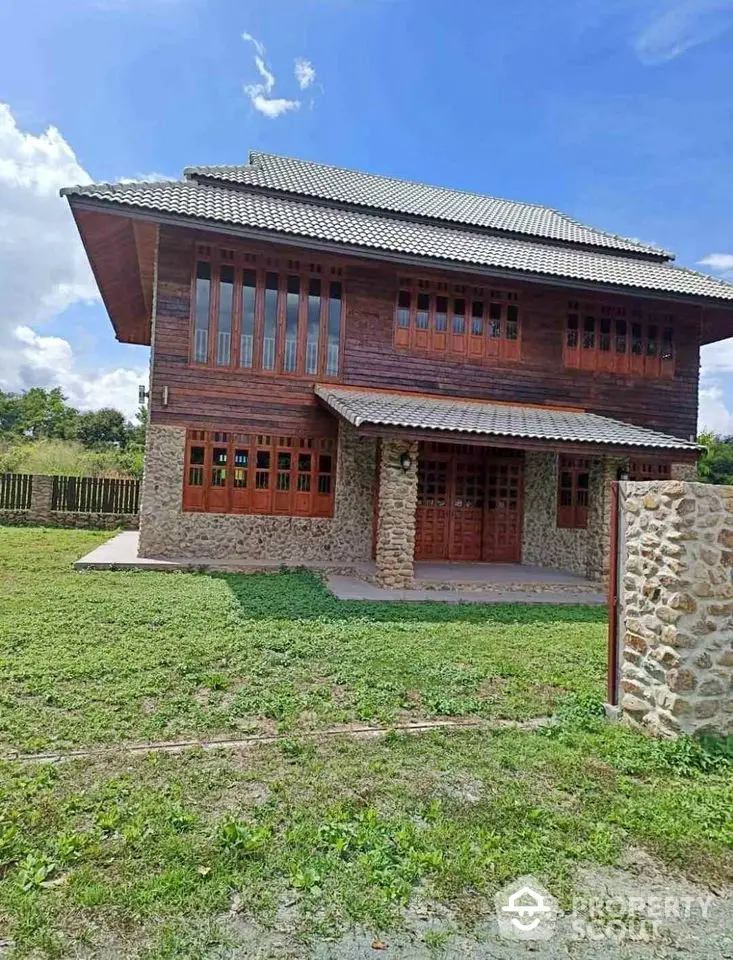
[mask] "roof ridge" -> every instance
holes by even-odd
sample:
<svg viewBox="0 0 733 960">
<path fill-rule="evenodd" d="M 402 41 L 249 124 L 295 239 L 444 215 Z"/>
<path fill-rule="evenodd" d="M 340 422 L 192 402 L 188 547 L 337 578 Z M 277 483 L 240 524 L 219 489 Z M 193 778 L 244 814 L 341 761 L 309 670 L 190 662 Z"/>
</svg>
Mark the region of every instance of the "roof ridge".
<svg viewBox="0 0 733 960">
<path fill-rule="evenodd" d="M 354 174 L 392 183 L 423 187 L 449 195 L 457 195 L 506 204 L 513 204 L 551 213 L 578 227 L 589 230 L 609 238 L 634 244 L 653 252 L 673 256 L 672 252 L 663 247 L 603 229 L 577 219 L 557 208 L 533 201 L 515 200 L 484 193 L 411 179 L 376 173 L 296 157 L 256 150 L 250 150 L 248 157 L 248 164 L 207 165 L 227 169 L 249 166 L 258 169 L 264 169 L 255 161 L 260 158 L 281 160 L 338 172 Z M 187 166 L 187 170 L 195 169 Z"/>
</svg>

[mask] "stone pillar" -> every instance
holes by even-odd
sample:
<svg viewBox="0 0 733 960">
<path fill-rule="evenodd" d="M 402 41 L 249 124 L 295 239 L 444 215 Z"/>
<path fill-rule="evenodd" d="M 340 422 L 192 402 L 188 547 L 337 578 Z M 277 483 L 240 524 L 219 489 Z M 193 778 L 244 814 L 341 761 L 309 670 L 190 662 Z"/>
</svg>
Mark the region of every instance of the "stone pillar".
<svg viewBox="0 0 733 960">
<path fill-rule="evenodd" d="M 147 428 L 144 472 L 141 493 L 138 553 L 140 557 L 171 556 L 186 556 L 181 527 L 181 523 L 186 431 L 184 427 L 154 425 L 149 423 Z"/>
<path fill-rule="evenodd" d="M 664 736 L 710 733 L 732 734 L 733 726 L 733 487 L 670 480 L 621 484 L 622 527 L 625 544 L 619 569 L 621 600 L 621 709 L 624 720 Z"/>
<path fill-rule="evenodd" d="M 30 506 L 27 519 L 32 523 L 43 525 L 49 524 L 52 518 L 51 516 L 53 477 L 45 475 L 33 475 Z"/>
<path fill-rule="evenodd" d="M 619 470 L 628 468 L 628 458 L 605 457 L 593 466 L 590 477 L 588 529 L 588 538 L 586 560 L 586 575 L 588 579 L 607 585 L 609 576 L 610 550 L 611 484 L 617 479 Z"/>
<path fill-rule="evenodd" d="M 417 491 L 417 458 L 418 444 L 404 441 L 382 440 L 381 445 L 376 553 L 376 579 L 383 586 L 393 588 L 409 588 L 413 585 Z M 412 460 L 409 470 L 402 469 L 399 458 L 406 452 Z"/>
</svg>

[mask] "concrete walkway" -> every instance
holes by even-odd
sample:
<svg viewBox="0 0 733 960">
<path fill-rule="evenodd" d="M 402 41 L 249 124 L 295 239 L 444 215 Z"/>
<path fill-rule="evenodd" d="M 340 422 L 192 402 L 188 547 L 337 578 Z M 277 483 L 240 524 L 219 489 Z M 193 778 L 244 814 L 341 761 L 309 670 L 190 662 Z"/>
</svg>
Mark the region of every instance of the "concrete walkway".
<svg viewBox="0 0 733 960">
<path fill-rule="evenodd" d="M 358 576 L 328 573 L 335 565 L 324 563 L 308 563 L 309 568 L 326 574 L 328 588 L 338 599 L 389 602 L 399 601 L 452 603 L 579 604 L 600 605 L 606 602 L 606 596 L 587 580 L 561 571 L 515 564 L 473 564 L 420 562 L 415 564 L 416 588 L 407 590 L 394 590 L 377 587 L 362 577 L 370 577 L 374 571 L 373 563 L 355 565 Z M 118 534 L 76 562 L 73 567 L 78 570 L 111 570 L 183 571 L 230 570 L 245 572 L 279 570 L 283 565 L 281 561 L 258 561 L 248 562 L 207 558 L 188 558 L 177 561 L 138 557 L 138 531 L 127 531 Z"/>
</svg>

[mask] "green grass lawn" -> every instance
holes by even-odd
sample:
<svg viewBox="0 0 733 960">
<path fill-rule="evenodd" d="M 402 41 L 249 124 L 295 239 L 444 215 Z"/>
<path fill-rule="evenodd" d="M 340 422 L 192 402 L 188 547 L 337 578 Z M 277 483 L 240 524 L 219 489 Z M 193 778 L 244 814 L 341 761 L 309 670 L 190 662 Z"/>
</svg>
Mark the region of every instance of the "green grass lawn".
<svg viewBox="0 0 733 960">
<path fill-rule="evenodd" d="M 632 850 L 646 851 L 660 868 L 719 891 L 733 880 L 733 768 L 728 757 L 690 741 L 659 743 L 602 720 L 605 621 L 598 609 L 340 603 L 308 575 L 217 576 L 140 573 L 72 573 L 70 563 L 105 538 L 101 533 L 0 529 L 0 736 L 5 749 L 36 750 L 278 728 L 282 739 L 241 749 L 130 756 L 122 752 L 57 764 L 0 760 L 0 943 L 11 941 L 10 957 L 214 958 L 246 955 L 307 957 L 322 947 L 357 929 L 384 939 L 404 928 L 416 906 L 440 918 L 437 926 L 420 928 L 419 945 L 435 956 L 464 932 L 480 938 L 494 890 L 524 873 L 533 873 L 567 906 L 581 867 L 622 865 Z M 538 731 L 469 729 L 414 734 L 390 733 L 375 739 L 301 737 L 330 724 L 442 716 L 533 717 L 558 709 L 556 723 Z M 272 930 L 285 943 L 270 952 L 266 940 Z"/>
<path fill-rule="evenodd" d="M 0 528 L 0 755 L 14 749 L 34 751 L 78 745 L 199 736 L 230 736 L 275 727 L 286 730 L 360 721 L 390 723 L 398 719 L 436 717 L 529 718 L 551 714 L 559 698 L 568 691 L 602 693 L 605 667 L 605 612 L 594 608 L 426 604 L 408 605 L 337 601 L 313 576 L 297 573 L 242 576 L 127 572 L 73 572 L 70 564 L 107 536 L 90 532 Z"/>
</svg>

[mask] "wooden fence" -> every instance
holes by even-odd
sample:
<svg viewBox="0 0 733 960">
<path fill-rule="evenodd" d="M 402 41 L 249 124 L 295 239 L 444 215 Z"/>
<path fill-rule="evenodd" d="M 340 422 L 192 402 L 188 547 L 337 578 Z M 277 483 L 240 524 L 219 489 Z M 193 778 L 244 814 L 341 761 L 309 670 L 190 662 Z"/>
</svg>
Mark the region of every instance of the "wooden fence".
<svg viewBox="0 0 733 960">
<path fill-rule="evenodd" d="M 0 475 L 0 510 L 30 510 L 31 503 L 33 479 L 32 475 L 7 473 Z"/>
<path fill-rule="evenodd" d="M 132 479 L 112 479 L 88 477 L 54 476 L 53 481 L 51 507 L 53 511 L 88 513 L 135 514 L 139 513 L 140 481 Z"/>
</svg>

